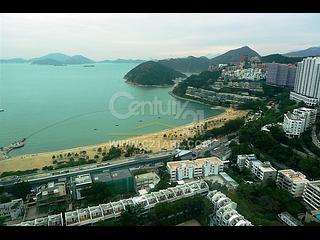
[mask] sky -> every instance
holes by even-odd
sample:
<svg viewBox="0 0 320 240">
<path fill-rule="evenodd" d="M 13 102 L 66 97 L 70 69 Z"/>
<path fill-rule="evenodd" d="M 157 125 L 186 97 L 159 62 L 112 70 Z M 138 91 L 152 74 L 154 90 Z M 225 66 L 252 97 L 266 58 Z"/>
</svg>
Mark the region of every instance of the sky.
<svg viewBox="0 0 320 240">
<path fill-rule="evenodd" d="M 145 14 L 129 13 L 122 14 L 118 13 L 96 13 L 92 14 L 78 13 L 48 13 L 44 14 L 36 13 L 22 13 L 6 14 L 0 13 L 0 59 L 19 57 L 27 59 L 44 55 L 48 53 L 59 52 L 69 55 L 83 55 L 97 61 L 101 60 L 122 58 L 129 59 L 161 59 L 174 57 L 199 56 L 212 56 L 223 53 L 229 50 L 244 46 L 248 46 L 255 50 L 261 55 L 266 55 L 274 53 L 286 53 L 290 51 L 305 49 L 314 46 L 320 46 L 320 14 L 307 14 L 297 13 L 293 14 L 269 13 L 250 14 L 246 13 L 229 14 L 215 13 L 210 14 L 172 13 Z"/>
</svg>

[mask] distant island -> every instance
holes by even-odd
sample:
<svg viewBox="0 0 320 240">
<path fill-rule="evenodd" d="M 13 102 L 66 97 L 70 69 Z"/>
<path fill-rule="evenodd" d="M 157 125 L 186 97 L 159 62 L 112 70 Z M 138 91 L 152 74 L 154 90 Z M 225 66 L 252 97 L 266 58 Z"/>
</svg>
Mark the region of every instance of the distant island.
<svg viewBox="0 0 320 240">
<path fill-rule="evenodd" d="M 136 59 L 118 59 L 114 60 L 104 60 L 99 62 L 102 63 L 139 63 L 137 64 L 141 63 L 146 62 L 146 60 Z"/>
<path fill-rule="evenodd" d="M 186 77 L 186 75 L 182 73 L 165 66 L 157 62 L 152 61 L 148 61 L 148 62 L 141 63 L 141 64 L 134 68 L 125 75 L 124 78 L 129 83 L 146 86 L 169 86 L 174 85 L 174 81 L 173 80 L 177 78 L 182 78 Z"/>
</svg>

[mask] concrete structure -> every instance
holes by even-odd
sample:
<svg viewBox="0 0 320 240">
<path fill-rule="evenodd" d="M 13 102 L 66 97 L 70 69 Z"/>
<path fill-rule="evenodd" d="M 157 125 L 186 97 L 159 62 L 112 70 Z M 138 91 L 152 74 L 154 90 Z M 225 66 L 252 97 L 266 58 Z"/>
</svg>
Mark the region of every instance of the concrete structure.
<svg viewBox="0 0 320 240">
<path fill-rule="evenodd" d="M 284 132 L 285 132 L 288 137 L 300 137 L 301 134 L 306 130 L 312 126 L 315 122 L 316 121 L 317 109 L 313 109 L 309 108 L 301 107 L 302 108 L 294 109 L 293 113 L 287 112 L 284 116 L 283 124 L 282 124 Z"/>
<path fill-rule="evenodd" d="M 302 62 L 298 63 L 295 81 L 294 88 L 293 92 L 290 93 L 290 99 L 298 101 L 303 101 L 309 106 L 315 106 L 318 102 L 320 98 L 320 57 L 311 58 L 313 57 L 307 57 Z"/>
<path fill-rule="evenodd" d="M 220 172 L 219 174 L 222 178 L 224 182 L 230 190 L 231 189 L 236 189 L 239 185 L 236 181 L 225 172 Z"/>
<path fill-rule="evenodd" d="M 134 178 L 135 182 L 134 180 L 135 191 L 137 192 L 142 189 L 150 190 L 151 189 L 155 187 L 156 185 L 160 180 L 159 176 L 154 172 L 150 172 L 144 174 L 136 175 Z"/>
<path fill-rule="evenodd" d="M 295 218 L 290 214 L 287 212 L 283 212 L 279 214 L 278 215 L 278 216 L 283 222 L 289 226 L 303 226 L 301 222 Z"/>
<path fill-rule="evenodd" d="M 210 221 L 210 226 L 252 226 L 251 222 L 247 220 L 241 215 L 236 211 L 237 206 L 238 205 L 221 192 L 215 190 L 208 193 L 207 197 L 209 200 L 213 205 L 213 213 L 209 215 Z"/>
<path fill-rule="evenodd" d="M 67 195 L 65 182 L 53 183 L 55 182 L 49 182 L 48 184 L 43 186 L 40 188 L 38 188 L 38 191 L 36 195 L 36 203 L 38 207 L 47 206 L 52 205 L 65 203 L 67 200 Z"/>
<path fill-rule="evenodd" d="M 96 223 L 96 222 L 118 217 L 125 211 L 127 207 L 132 206 L 140 206 L 146 210 L 146 211 L 152 208 L 158 203 L 173 202 L 185 198 L 200 194 L 207 195 L 209 187 L 205 181 L 199 180 L 180 185 L 141 196 L 134 197 L 127 199 L 120 200 L 116 202 L 110 202 L 106 204 L 100 204 L 100 205 L 63 213 L 62 212 L 63 222 L 62 226 L 75 226 L 88 225 Z M 37 226 L 36 223 L 39 222 L 39 218 L 31 221 L 16 224 L 16 226 Z M 50 219 L 52 216 L 45 217 Z"/>
<path fill-rule="evenodd" d="M 276 183 L 279 187 L 287 191 L 294 197 L 301 197 L 303 193 L 305 187 L 308 181 L 305 175 L 300 172 L 295 172 L 295 171 L 291 169 L 288 169 L 284 170 L 279 170 L 278 173 Z"/>
<path fill-rule="evenodd" d="M 94 182 L 103 182 L 107 184 L 114 193 L 120 194 L 124 193 L 133 192 L 134 190 L 134 181 L 133 176 L 130 171 L 129 169 L 119 169 L 121 170 L 110 171 L 106 171 L 102 173 L 92 175 L 92 178 Z"/>
<path fill-rule="evenodd" d="M 84 199 L 85 198 L 81 195 L 81 191 L 88 189 L 92 187 L 92 182 L 91 175 L 89 174 L 82 174 L 84 175 L 79 175 L 71 179 L 72 187 L 72 194 L 75 199 L 78 200 Z"/>
<path fill-rule="evenodd" d="M 316 181 L 310 181 L 307 183 L 302 196 L 305 203 L 313 209 L 316 210 L 320 210 L 320 180 Z"/>
<path fill-rule="evenodd" d="M 268 85 L 286 87 L 293 88 L 294 86 L 296 71 L 296 66 L 292 65 L 283 64 L 275 63 L 268 63 L 267 65 L 266 84 Z"/>
<path fill-rule="evenodd" d="M 167 162 L 167 166 L 168 172 L 169 172 L 171 177 L 170 181 L 178 181 L 184 179 L 190 179 L 209 176 L 212 175 L 216 175 L 221 171 L 223 171 L 223 163 L 219 158 L 215 157 L 212 157 L 208 158 L 202 158 L 195 160 L 177 161 L 171 162 Z"/>
<path fill-rule="evenodd" d="M 25 210 L 24 203 L 22 199 L 15 199 L 10 202 L 0 204 L 0 217 L 9 217 L 12 219 L 10 220 L 15 220 L 21 216 L 23 216 L 24 210 Z"/>
<path fill-rule="evenodd" d="M 273 168 L 270 162 L 262 162 L 256 158 L 255 154 L 245 154 L 243 155 L 238 155 L 237 158 L 237 165 L 238 165 L 240 169 L 246 168 L 250 170 L 250 172 L 262 181 L 265 181 L 269 179 L 271 180 L 275 180 L 277 175 L 277 169 Z"/>
<path fill-rule="evenodd" d="M 262 162 L 258 160 L 252 162 L 252 166 L 251 170 L 252 174 L 253 174 L 262 181 L 271 180 L 275 180 L 277 175 L 277 170 L 274 168 L 272 166 L 270 162 Z"/>
<path fill-rule="evenodd" d="M 239 94 L 225 93 L 221 93 L 213 91 L 202 89 L 200 88 L 188 87 L 185 94 L 194 98 L 199 99 L 206 101 L 213 102 L 219 101 L 226 102 L 232 102 L 237 103 L 259 100 L 260 98 L 253 96 L 245 95 L 245 93 Z"/>
<path fill-rule="evenodd" d="M 249 168 L 251 164 L 251 162 L 257 160 L 256 156 L 254 155 L 256 154 L 244 154 L 242 155 L 237 155 L 237 164 L 240 169 L 243 169 L 244 167 Z"/>
</svg>

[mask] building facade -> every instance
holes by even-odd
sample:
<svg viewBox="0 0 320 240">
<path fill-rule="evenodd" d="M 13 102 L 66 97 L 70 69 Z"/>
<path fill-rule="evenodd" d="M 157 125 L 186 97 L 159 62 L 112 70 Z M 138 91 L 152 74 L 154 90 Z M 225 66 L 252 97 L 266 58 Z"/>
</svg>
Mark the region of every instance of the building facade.
<svg viewBox="0 0 320 240">
<path fill-rule="evenodd" d="M 283 127 L 283 129 L 285 133 L 288 137 L 300 137 L 301 134 L 315 123 L 317 114 L 317 109 L 313 109 L 309 108 L 301 107 L 302 108 L 294 109 L 293 113 L 287 112 L 289 113 L 284 114 Z"/>
<path fill-rule="evenodd" d="M 266 84 L 274 86 L 278 86 L 285 87 L 293 88 L 294 86 L 296 71 L 296 66 L 292 65 L 273 63 L 268 63 L 267 65 Z"/>
<path fill-rule="evenodd" d="M 236 211 L 237 206 L 238 205 L 234 202 L 224 194 L 216 190 L 209 192 L 207 196 L 208 200 L 213 204 L 213 213 L 209 215 L 210 221 L 210 226 L 252 226 L 251 222 L 247 220 L 240 214 Z"/>
<path fill-rule="evenodd" d="M 159 176 L 154 172 L 150 172 L 143 174 L 135 175 L 134 179 L 135 181 L 134 185 L 135 187 L 135 191 L 138 192 L 138 191 L 143 189 L 150 190 L 150 189 L 155 187 L 156 185 L 160 180 Z"/>
<path fill-rule="evenodd" d="M 118 201 L 80 209 L 46 217 L 19 223 L 14 226 L 53 226 L 52 219 L 55 219 L 55 225 L 70 226 L 78 226 L 94 224 L 94 223 L 105 220 L 119 217 L 129 206 L 140 206 L 146 211 L 152 208 L 158 203 L 173 202 L 185 198 L 201 194 L 205 196 L 209 193 L 209 185 L 203 180 L 194 181 L 166 189 L 140 196 L 124 199 Z M 40 221 L 42 225 L 39 225 Z"/>
<path fill-rule="evenodd" d="M 310 181 L 307 183 L 302 196 L 303 197 L 303 201 L 314 210 L 319 210 L 320 208 L 320 180 L 316 181 Z"/>
<path fill-rule="evenodd" d="M 290 193 L 293 197 L 301 197 L 303 193 L 305 187 L 308 182 L 305 175 L 300 172 L 295 172 L 294 170 L 290 169 L 286 169 L 284 170 L 279 170 L 278 173 L 276 182 L 277 186 L 285 190 Z"/>
<path fill-rule="evenodd" d="M 0 204 L 0 217 L 9 217 L 12 219 L 10 220 L 15 220 L 21 216 L 23 215 L 25 209 L 23 200 L 21 199 L 15 199 L 10 202 Z"/>
<path fill-rule="evenodd" d="M 320 98 L 320 57 L 307 57 L 302 62 L 298 63 L 295 80 L 294 89 L 290 94 L 290 99 L 298 101 L 303 101 L 309 106 L 315 106 L 318 102 Z"/>
<path fill-rule="evenodd" d="M 82 174 L 84 175 L 79 175 L 75 177 L 71 178 L 72 190 L 72 194 L 75 199 L 78 200 L 84 199 L 84 196 L 82 196 L 81 192 L 92 187 L 92 179 L 90 174 Z"/>
<path fill-rule="evenodd" d="M 270 162 L 262 162 L 256 158 L 255 154 L 244 154 L 242 155 L 238 155 L 237 158 L 237 164 L 240 169 L 247 168 L 254 175 L 262 181 L 271 180 L 275 180 L 277 175 L 277 169 L 273 168 Z"/>
<path fill-rule="evenodd" d="M 216 157 L 212 157 L 208 158 L 202 158 L 194 160 L 179 161 L 169 162 L 167 164 L 167 169 L 170 174 L 171 178 L 169 179 L 172 181 L 179 181 L 185 179 L 190 179 L 202 177 L 206 177 L 212 175 L 218 175 L 219 171 L 223 171 L 223 161 Z"/>
</svg>

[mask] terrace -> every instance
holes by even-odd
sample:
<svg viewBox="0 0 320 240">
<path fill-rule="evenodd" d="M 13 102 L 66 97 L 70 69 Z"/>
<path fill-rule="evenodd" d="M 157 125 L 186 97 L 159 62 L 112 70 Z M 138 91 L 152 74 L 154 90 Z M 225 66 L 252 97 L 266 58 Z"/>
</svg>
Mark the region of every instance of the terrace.
<svg viewBox="0 0 320 240">
<path fill-rule="evenodd" d="M 88 207 L 91 217 L 91 219 L 95 219 L 103 217 L 103 214 L 101 209 L 100 206 L 94 206 L 92 207 Z"/>
<path fill-rule="evenodd" d="M 70 212 L 66 212 L 65 214 L 66 226 L 68 226 L 77 225 L 79 222 L 78 214 L 77 211 L 72 211 Z"/>
<path fill-rule="evenodd" d="M 35 221 L 35 226 L 48 226 L 48 217 L 43 217 L 45 218 L 41 218 L 35 219 L 35 220 L 34 223 Z"/>
<path fill-rule="evenodd" d="M 86 220 L 91 220 L 90 212 L 88 208 L 84 208 L 86 209 L 78 209 L 77 211 L 79 218 L 80 223 L 83 222 L 88 221 Z"/>
<path fill-rule="evenodd" d="M 109 217 L 107 216 L 111 217 L 112 214 L 113 216 L 114 212 L 113 208 L 111 204 L 112 203 L 107 203 L 109 204 L 100 204 L 101 210 L 102 208 L 103 214 L 104 216 Z"/>
<path fill-rule="evenodd" d="M 63 224 L 62 213 L 60 213 L 60 214 L 48 216 L 48 226 L 62 226 Z"/>
</svg>

